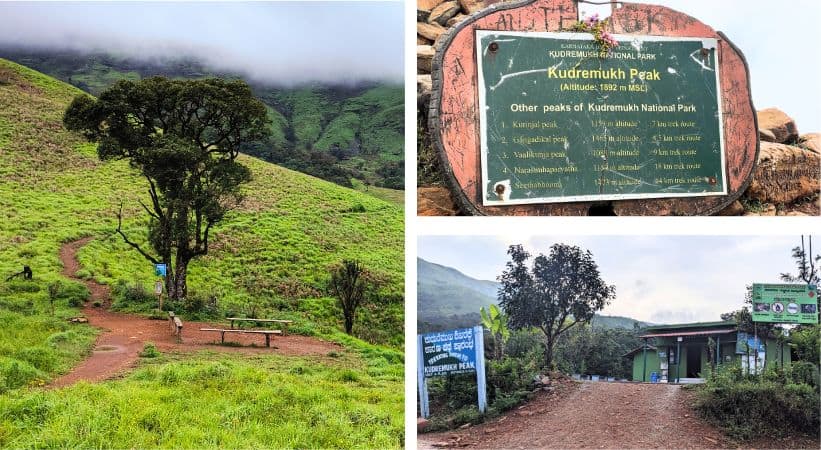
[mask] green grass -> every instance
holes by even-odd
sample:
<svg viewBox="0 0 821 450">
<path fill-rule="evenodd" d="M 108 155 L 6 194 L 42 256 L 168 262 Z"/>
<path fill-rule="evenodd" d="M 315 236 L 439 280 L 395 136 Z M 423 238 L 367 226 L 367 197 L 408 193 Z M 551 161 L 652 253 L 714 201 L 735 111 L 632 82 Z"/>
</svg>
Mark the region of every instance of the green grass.
<svg viewBox="0 0 821 450">
<path fill-rule="evenodd" d="M 95 238 L 77 255 L 83 267 L 78 275 L 109 284 L 121 293 L 140 283 L 149 288 L 154 279 L 151 265 L 114 235 L 116 211 L 123 202 L 124 228 L 135 241 L 145 243 L 145 220 L 137 201 L 145 198 L 145 182 L 122 161 L 103 163 L 97 159 L 95 147 L 61 127 L 62 112 L 79 90 L 0 58 L 0 105 L 0 143 L 0 320 L 4 325 L 0 330 L 0 447 L 399 447 L 402 441 L 403 241 L 403 209 L 398 205 L 242 155 L 255 179 L 245 187 L 246 201 L 214 230 L 210 255 L 191 263 L 189 279 L 190 298 L 217 297 L 216 317 L 251 313 L 295 320 L 292 332 L 321 337 L 344 344 L 337 355 L 320 358 L 246 357 L 225 354 L 169 355 L 141 359 L 143 368 L 121 380 L 47 391 L 39 386 L 67 371 L 89 352 L 98 330 L 66 321 L 89 294 L 84 285 L 63 278 L 59 254 L 62 244 L 88 235 Z M 341 312 L 324 291 L 329 267 L 346 258 L 358 259 L 381 280 L 378 304 L 361 307 L 352 338 L 341 332 Z M 151 313 L 154 299 L 143 302 L 121 294 L 118 304 L 125 310 Z M 25 265 L 32 267 L 35 280 L 4 280 Z M 49 283 L 62 281 L 52 318 L 48 292 Z"/>
<path fill-rule="evenodd" d="M 385 363 L 371 362 L 356 355 L 344 354 L 318 363 L 275 355 L 239 356 L 203 352 L 194 357 L 171 355 L 143 361 L 143 367 L 121 380 L 92 385 L 83 383 L 57 391 L 32 391 L 23 393 L 18 397 L 0 396 L 0 447 L 154 448 L 399 448 L 403 441 L 403 379 L 401 370 L 381 370 Z"/>
<path fill-rule="evenodd" d="M 189 284 L 192 293 L 217 295 L 221 310 L 243 314 L 253 304 L 268 314 L 293 313 L 315 321 L 318 328 L 330 329 L 341 327 L 341 314 L 332 314 L 333 302 L 323 294 L 329 267 L 344 259 L 357 259 L 384 280 L 380 290 L 382 297 L 399 298 L 403 293 L 403 208 L 391 203 L 242 155 L 241 161 L 250 167 L 255 179 L 244 188 L 246 200 L 240 209 L 231 213 L 214 231 L 209 255 L 191 264 Z M 145 195 L 144 183 L 124 162 L 102 163 L 96 159 L 94 147 L 60 127 L 62 111 L 78 90 L 10 62 L 1 62 L 0 70 L 17 74 L 17 86 L 0 86 L 0 100 L 12 107 L 0 112 L 0 124 L 11 124 L 10 141 L 0 149 L 0 173 L 5 181 L 0 185 L 0 275 L 18 272 L 24 263 L 32 267 L 41 285 L 59 277 L 60 265 L 58 257 L 60 245 L 86 235 L 96 238 L 78 254 L 86 276 L 113 285 L 119 281 L 149 283 L 154 281 L 151 265 L 113 234 L 116 212 L 122 201 L 127 218 L 123 226 L 132 239 L 144 244 L 146 219 L 137 201 Z M 402 345 L 401 307 L 396 305 L 386 319 L 380 311 L 363 312 L 360 330 L 381 329 L 391 338 L 381 342 Z M 388 320 L 368 323 L 367 318 Z M 311 311 L 311 305 L 317 305 L 319 311 Z"/>
</svg>

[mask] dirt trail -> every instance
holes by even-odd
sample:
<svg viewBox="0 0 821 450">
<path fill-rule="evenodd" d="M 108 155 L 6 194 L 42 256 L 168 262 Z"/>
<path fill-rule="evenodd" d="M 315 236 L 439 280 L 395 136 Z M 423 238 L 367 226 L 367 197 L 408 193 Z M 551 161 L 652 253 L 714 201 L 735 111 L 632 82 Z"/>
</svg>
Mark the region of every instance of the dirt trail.
<svg viewBox="0 0 821 450">
<path fill-rule="evenodd" d="M 718 430 L 695 417 L 689 406 L 691 402 L 690 394 L 677 385 L 592 382 L 584 382 L 570 394 L 560 399 L 551 398 L 547 395 L 541 395 L 521 408 L 484 424 L 453 432 L 422 434 L 418 435 L 418 448 L 423 449 L 446 447 L 462 447 L 499 449 L 542 448 L 727 448 L 733 446 Z"/>
<path fill-rule="evenodd" d="M 340 345 L 305 336 L 293 335 L 272 337 L 272 348 L 265 348 L 262 335 L 231 334 L 226 340 L 247 345 L 255 344 L 263 347 L 231 347 L 216 345 L 219 340 L 219 333 L 198 331 L 202 328 L 221 328 L 227 325 L 198 322 L 184 322 L 181 342 L 172 334 L 168 322 L 161 320 L 151 320 L 141 316 L 109 311 L 110 301 L 110 288 L 91 280 L 80 280 L 75 276 L 81 266 L 77 258 L 77 251 L 93 238 L 88 237 L 63 245 L 60 251 L 60 258 L 63 264 L 62 275 L 86 284 L 91 293 L 90 299 L 83 308 L 83 314 L 91 325 L 103 330 L 96 340 L 91 356 L 76 366 L 68 373 L 56 379 L 50 386 L 57 387 L 67 386 L 82 380 L 94 382 L 111 378 L 132 367 L 137 360 L 145 342 L 154 342 L 161 351 L 195 351 L 205 349 L 235 353 L 274 353 L 288 355 L 324 355 L 331 351 L 339 351 Z M 94 302 L 100 302 L 102 306 L 94 307 Z"/>
</svg>

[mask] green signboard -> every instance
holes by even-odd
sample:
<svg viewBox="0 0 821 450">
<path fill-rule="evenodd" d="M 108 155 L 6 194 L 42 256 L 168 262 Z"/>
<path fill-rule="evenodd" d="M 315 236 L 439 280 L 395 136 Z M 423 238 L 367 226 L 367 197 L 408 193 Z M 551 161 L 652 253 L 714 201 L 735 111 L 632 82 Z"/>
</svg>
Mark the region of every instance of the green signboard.
<svg viewBox="0 0 821 450">
<path fill-rule="evenodd" d="M 794 284 L 753 284 L 752 293 L 752 301 L 753 305 L 752 320 L 756 322 L 787 323 L 797 323 L 814 324 L 818 323 L 818 294 L 816 285 Z"/>
<path fill-rule="evenodd" d="M 621 45 L 604 56 L 588 33 L 507 32 L 476 30 L 477 41 L 483 205 L 495 205 L 720 195 L 727 194 L 716 39 L 615 35 Z"/>
</svg>

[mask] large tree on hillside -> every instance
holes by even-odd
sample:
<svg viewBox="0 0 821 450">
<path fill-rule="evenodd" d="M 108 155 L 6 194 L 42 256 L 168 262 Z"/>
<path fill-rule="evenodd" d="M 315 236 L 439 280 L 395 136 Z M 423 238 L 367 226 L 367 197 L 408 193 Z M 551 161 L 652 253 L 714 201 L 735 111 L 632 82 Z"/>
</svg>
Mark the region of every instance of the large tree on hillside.
<svg viewBox="0 0 821 450">
<path fill-rule="evenodd" d="M 534 259 L 532 269 L 526 265 L 531 255 L 520 245 L 510 246 L 507 253 L 512 258 L 506 265 L 506 269 L 498 278 L 501 283 L 498 294 L 499 303 L 508 316 L 508 326 L 512 329 L 535 327 L 543 332 L 545 339 L 545 362 L 547 367 L 551 367 L 554 347 L 560 335 L 578 323 L 586 323 L 615 296 L 615 287 L 607 284 L 602 280 L 597 266 L 590 251 L 564 244 L 553 244 L 548 257 L 541 253 Z"/>
<path fill-rule="evenodd" d="M 118 215 L 118 232 L 127 243 L 152 263 L 168 263 L 167 292 L 169 299 L 181 299 L 187 296 L 187 269 L 191 260 L 208 253 L 210 232 L 213 226 L 241 201 L 239 186 L 251 179 L 250 170 L 236 161 L 241 144 L 263 138 L 270 132 L 265 106 L 253 96 L 248 85 L 244 81 L 215 79 L 191 80 L 171 80 L 160 76 L 135 82 L 119 81 L 95 99 L 86 95 L 77 96 L 65 112 L 64 123 L 68 129 L 81 132 L 88 140 L 98 143 L 98 155 L 102 160 L 127 159 L 132 167 L 138 170 L 147 181 L 150 204 L 139 202 L 150 218 L 147 235 L 153 253 L 129 238 L 122 229 L 122 206 Z"/>
</svg>

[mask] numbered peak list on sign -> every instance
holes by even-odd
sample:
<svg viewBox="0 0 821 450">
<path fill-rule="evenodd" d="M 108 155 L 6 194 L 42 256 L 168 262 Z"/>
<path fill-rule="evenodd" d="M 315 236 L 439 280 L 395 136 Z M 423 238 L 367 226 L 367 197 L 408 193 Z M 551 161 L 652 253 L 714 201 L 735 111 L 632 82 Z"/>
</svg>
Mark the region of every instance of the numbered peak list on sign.
<svg viewBox="0 0 821 450">
<path fill-rule="evenodd" d="M 715 39 L 617 36 L 622 45 L 603 55 L 589 34 L 563 33 L 503 32 L 478 30 L 477 35 L 483 183 L 483 205 L 494 205 L 717 195 L 727 194 L 725 172 L 718 74 Z"/>
</svg>

